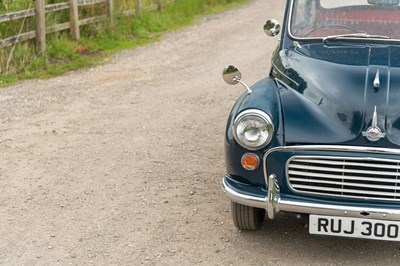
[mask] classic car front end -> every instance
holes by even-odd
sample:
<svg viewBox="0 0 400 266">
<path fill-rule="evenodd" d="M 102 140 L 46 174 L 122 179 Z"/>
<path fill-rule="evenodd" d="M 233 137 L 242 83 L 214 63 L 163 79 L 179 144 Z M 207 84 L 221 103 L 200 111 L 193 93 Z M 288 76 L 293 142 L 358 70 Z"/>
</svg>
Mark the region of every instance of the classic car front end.
<svg viewBox="0 0 400 266">
<path fill-rule="evenodd" d="M 232 202 L 232 215 L 235 225 L 241 229 L 255 230 L 261 226 L 266 212 L 269 219 L 274 219 L 278 212 L 292 213 L 309 221 L 310 233 L 328 235 L 400 241 L 400 106 L 400 13 L 399 0 L 352 0 L 341 3 L 325 0 L 288 0 L 280 41 L 272 58 L 272 66 L 268 76 L 249 88 L 241 79 L 241 75 L 237 68 L 230 66 L 224 69 L 224 80 L 230 84 L 243 83 L 246 89 L 233 107 L 228 120 L 225 139 L 225 148 L 227 172 L 222 181 L 223 189 Z M 264 28 L 268 35 L 275 36 L 280 32 L 280 24 L 274 20 L 268 20 Z"/>
</svg>

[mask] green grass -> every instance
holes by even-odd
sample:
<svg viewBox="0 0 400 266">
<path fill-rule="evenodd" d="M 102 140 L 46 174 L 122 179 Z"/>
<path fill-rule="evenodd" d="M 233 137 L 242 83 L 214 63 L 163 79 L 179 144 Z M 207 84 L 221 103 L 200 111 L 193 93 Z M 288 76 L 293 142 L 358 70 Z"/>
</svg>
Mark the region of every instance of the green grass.
<svg viewBox="0 0 400 266">
<path fill-rule="evenodd" d="M 119 51 L 144 45 L 159 40 L 163 32 L 178 29 L 193 24 L 198 16 L 206 15 L 230 8 L 245 2 L 247 0 L 175 0 L 175 4 L 165 6 L 162 12 L 152 12 L 144 13 L 142 18 L 132 17 L 120 17 L 115 19 L 112 27 L 105 22 L 103 22 L 83 27 L 80 40 L 76 42 L 71 39 L 68 31 L 61 33 L 47 35 L 47 49 L 45 54 L 38 56 L 35 49 L 35 40 L 17 44 L 13 47 L 8 47 L 0 50 L 0 87 L 8 86 L 19 80 L 35 78 L 46 78 L 64 73 L 71 70 L 93 66 L 104 60 L 108 55 Z M 20 2 L 25 6 L 30 4 L 28 0 Z M 2 4 L 8 0 L 0 0 L 0 8 Z M 2 26 L 0 22 L 0 31 Z"/>
</svg>

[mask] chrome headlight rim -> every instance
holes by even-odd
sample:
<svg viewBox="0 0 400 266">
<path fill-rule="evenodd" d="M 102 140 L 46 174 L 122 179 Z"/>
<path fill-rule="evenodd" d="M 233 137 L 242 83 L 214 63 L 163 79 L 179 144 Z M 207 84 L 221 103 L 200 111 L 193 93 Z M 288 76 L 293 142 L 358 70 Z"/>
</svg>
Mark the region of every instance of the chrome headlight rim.
<svg viewBox="0 0 400 266">
<path fill-rule="evenodd" d="M 242 147 L 248 150 L 253 151 L 259 150 L 267 146 L 271 141 L 272 140 L 275 129 L 274 130 L 274 125 L 270 116 L 266 113 L 260 110 L 256 109 L 247 109 L 249 110 L 242 111 L 235 119 L 232 128 L 234 138 L 237 143 Z M 254 116 L 260 118 L 265 122 L 267 126 L 268 136 L 266 140 L 260 145 L 252 147 L 252 146 L 247 145 L 240 140 L 237 134 L 237 127 L 240 121 L 247 116 Z"/>
</svg>

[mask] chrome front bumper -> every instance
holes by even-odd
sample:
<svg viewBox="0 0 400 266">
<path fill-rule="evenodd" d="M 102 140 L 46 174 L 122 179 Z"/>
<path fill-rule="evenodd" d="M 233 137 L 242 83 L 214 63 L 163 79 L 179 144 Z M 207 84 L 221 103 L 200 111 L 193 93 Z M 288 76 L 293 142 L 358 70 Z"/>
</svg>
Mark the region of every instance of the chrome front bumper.
<svg viewBox="0 0 400 266">
<path fill-rule="evenodd" d="M 277 213 L 281 211 L 285 212 L 305 214 L 311 214 L 332 216 L 349 217 L 374 219 L 395 220 L 400 221 L 400 209 L 388 209 L 350 206 L 346 206 L 327 204 L 319 204 L 290 200 L 281 199 L 280 191 L 276 176 L 273 174 L 268 177 L 268 191 L 266 197 L 259 197 L 251 195 L 248 195 L 239 190 L 235 190 L 235 188 L 228 185 L 226 177 L 223 178 L 222 185 L 224 191 L 230 200 L 245 205 L 265 209 L 267 212 L 269 219 L 274 219 Z"/>
</svg>

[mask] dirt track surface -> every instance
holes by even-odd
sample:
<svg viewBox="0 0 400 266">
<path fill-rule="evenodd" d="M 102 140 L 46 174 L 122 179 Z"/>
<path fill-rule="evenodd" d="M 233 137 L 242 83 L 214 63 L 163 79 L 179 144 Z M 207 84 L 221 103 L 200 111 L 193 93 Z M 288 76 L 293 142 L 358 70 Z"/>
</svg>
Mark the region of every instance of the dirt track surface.
<svg viewBox="0 0 400 266">
<path fill-rule="evenodd" d="M 279 1 L 256 0 L 243 7 L 200 20 L 198 25 L 179 32 L 167 34 L 163 41 L 143 48 L 122 52 L 100 67 L 71 73 L 58 78 L 25 82 L 0 92 L 0 265 L 191 265 L 195 264 L 206 265 L 393 265 L 399 262 L 399 244 L 395 243 L 313 236 L 295 219 L 282 216 L 273 221 L 267 221 L 260 232 L 242 232 L 236 229 L 231 221 L 229 201 L 221 191 L 220 180 L 225 171 L 223 153 L 223 141 L 226 119 L 232 105 L 243 89 L 226 85 L 222 81 L 220 74 L 225 64 L 235 64 L 241 68 L 244 80 L 251 84 L 267 74 L 269 70 L 269 58 L 278 41 L 263 34 L 262 25 L 267 17 L 282 18 L 283 4 Z"/>
</svg>

